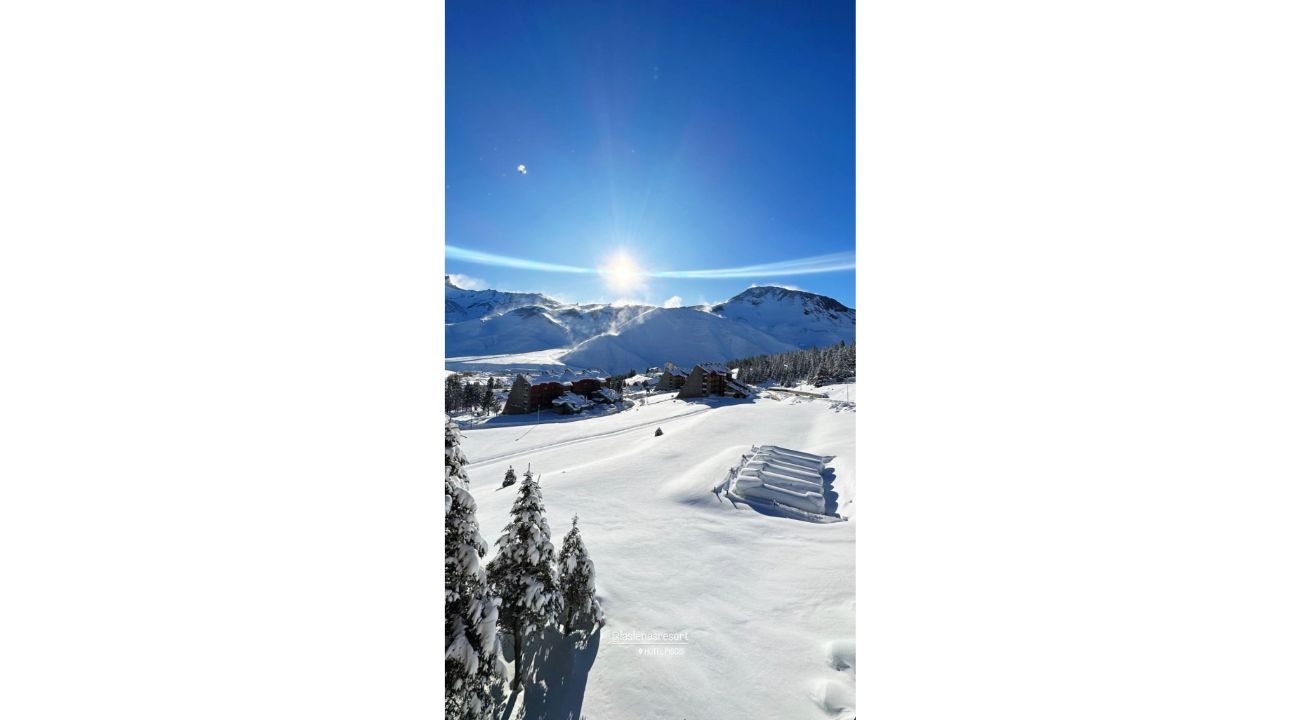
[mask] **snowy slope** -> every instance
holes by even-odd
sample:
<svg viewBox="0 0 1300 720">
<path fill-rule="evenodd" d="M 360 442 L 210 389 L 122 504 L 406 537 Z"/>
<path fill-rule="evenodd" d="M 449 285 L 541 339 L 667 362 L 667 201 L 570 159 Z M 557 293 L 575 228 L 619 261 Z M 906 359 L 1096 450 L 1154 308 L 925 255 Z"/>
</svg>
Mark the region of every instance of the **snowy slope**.
<svg viewBox="0 0 1300 720">
<path fill-rule="evenodd" d="M 554 313 L 554 317 L 568 328 L 575 344 L 603 333 L 616 331 L 618 327 L 655 308 L 651 306 L 641 305 L 612 305 L 591 304 L 565 307 Z"/>
<path fill-rule="evenodd" d="M 846 720 L 854 716 L 854 532 L 855 518 L 854 412 L 834 412 L 826 400 L 787 402 L 777 400 L 685 402 L 664 394 L 633 410 L 572 422 L 487 425 L 464 432 L 470 480 L 483 533 L 491 544 L 506 523 L 514 491 L 498 489 L 507 465 L 538 471 L 555 543 L 575 512 L 596 569 L 596 587 L 608 621 L 594 645 L 594 655 L 570 670 L 565 709 L 594 720 L 778 718 L 782 720 Z M 849 521 L 821 524 L 765 514 L 746 504 L 733 504 L 710 493 L 752 444 L 773 444 L 830 457 L 839 513 Z M 685 644 L 667 647 L 632 644 L 639 634 L 685 634 Z M 514 711 L 536 706 L 542 691 L 534 687 Z"/>
<path fill-rule="evenodd" d="M 656 308 L 619 327 L 616 333 L 602 334 L 579 345 L 561 358 L 570 365 L 597 368 L 610 372 L 624 372 L 628 369 L 643 369 L 670 361 L 684 367 L 704 362 L 724 360 L 795 349 L 794 345 L 777 339 L 749 325 L 730 321 L 697 308 Z"/>
<path fill-rule="evenodd" d="M 449 357 L 454 357 L 495 353 L 523 353 L 570 345 L 572 337 L 569 330 L 544 309 L 538 306 L 527 306 L 494 316 L 451 324 L 446 327 L 446 352 Z"/>
<path fill-rule="evenodd" d="M 652 308 L 648 306 L 616 306 L 610 305 L 568 306 L 557 309 L 533 305 L 519 308 L 498 315 L 446 325 L 447 356 L 451 357 L 474 356 L 488 354 L 516 354 L 571 347 L 594 336 L 614 330 Z"/>
<path fill-rule="evenodd" d="M 854 340 L 856 315 L 854 310 L 829 297 L 807 292 L 771 286 L 759 286 L 748 289 L 725 302 L 711 307 L 711 312 L 753 327 L 780 340 L 796 345 L 801 348 L 832 345 L 842 340 L 848 342 Z"/>
</svg>

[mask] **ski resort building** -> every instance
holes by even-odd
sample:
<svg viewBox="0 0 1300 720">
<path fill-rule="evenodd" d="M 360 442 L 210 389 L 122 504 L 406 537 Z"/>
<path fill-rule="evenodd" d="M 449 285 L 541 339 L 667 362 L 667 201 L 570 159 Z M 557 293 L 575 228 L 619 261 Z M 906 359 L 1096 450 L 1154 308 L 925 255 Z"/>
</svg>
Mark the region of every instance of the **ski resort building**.
<svg viewBox="0 0 1300 720">
<path fill-rule="evenodd" d="M 547 381 L 534 383 L 521 374 L 516 377 L 509 393 L 503 412 L 508 415 L 528 413 L 551 407 L 554 400 L 572 389 L 572 383 L 565 382 Z"/>
<path fill-rule="evenodd" d="M 684 385 L 690 373 L 680 368 L 671 367 L 666 369 L 661 373 L 656 388 L 661 391 L 672 390 L 680 390 Z"/>
<path fill-rule="evenodd" d="M 597 391 L 602 388 L 602 379 L 596 378 L 582 378 L 572 382 L 571 387 L 572 392 L 585 398 L 592 399 L 593 394 Z"/>
<path fill-rule="evenodd" d="M 510 415 L 524 414 L 553 409 L 563 413 L 576 412 L 592 405 L 592 400 L 611 402 L 621 399 L 619 394 L 604 388 L 602 377 L 580 377 L 570 380 L 561 380 L 564 376 L 551 375 L 531 378 L 519 373 L 511 387 L 503 409 L 503 414 Z M 613 400 L 597 398 L 600 392 L 612 392 Z M 556 402 L 566 395 L 573 396 L 562 403 Z M 574 403 L 573 398 L 583 402 Z"/>
<path fill-rule="evenodd" d="M 730 369 L 718 363 L 706 363 L 694 367 L 687 377 L 678 394 L 677 398 L 690 398 L 708 396 L 727 396 L 739 398 L 749 397 L 750 389 L 732 378 Z"/>
</svg>

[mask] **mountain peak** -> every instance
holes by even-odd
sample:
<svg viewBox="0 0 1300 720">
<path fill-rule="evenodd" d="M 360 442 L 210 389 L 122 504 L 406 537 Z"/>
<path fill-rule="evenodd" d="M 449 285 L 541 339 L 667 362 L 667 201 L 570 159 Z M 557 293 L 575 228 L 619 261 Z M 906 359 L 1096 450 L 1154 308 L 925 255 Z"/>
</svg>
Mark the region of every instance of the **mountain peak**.
<svg viewBox="0 0 1300 720">
<path fill-rule="evenodd" d="M 715 312 L 727 305 L 743 302 L 753 305 L 770 300 L 779 302 L 786 300 L 796 300 L 808 305 L 832 312 L 848 312 L 852 310 L 835 299 L 829 297 L 810 292 L 771 285 L 759 285 L 748 288 L 730 299 L 725 303 L 714 307 Z"/>
</svg>

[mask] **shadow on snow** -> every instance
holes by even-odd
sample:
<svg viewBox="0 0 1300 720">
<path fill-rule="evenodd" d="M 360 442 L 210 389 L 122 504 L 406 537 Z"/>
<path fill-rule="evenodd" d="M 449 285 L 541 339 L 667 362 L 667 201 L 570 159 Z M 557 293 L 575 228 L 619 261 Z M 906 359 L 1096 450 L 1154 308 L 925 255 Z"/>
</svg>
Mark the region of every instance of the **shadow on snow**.
<svg viewBox="0 0 1300 720">
<path fill-rule="evenodd" d="M 595 661 L 600 646 L 600 628 L 593 633 L 577 632 L 566 635 L 553 628 L 546 628 L 538 647 L 530 647 L 530 653 L 534 653 L 532 662 L 536 670 L 535 675 L 524 683 L 523 692 L 512 692 L 507 699 L 501 717 L 506 718 L 516 717 L 528 720 L 580 720 L 589 673 Z M 516 706 L 522 702 L 522 709 Z"/>
</svg>

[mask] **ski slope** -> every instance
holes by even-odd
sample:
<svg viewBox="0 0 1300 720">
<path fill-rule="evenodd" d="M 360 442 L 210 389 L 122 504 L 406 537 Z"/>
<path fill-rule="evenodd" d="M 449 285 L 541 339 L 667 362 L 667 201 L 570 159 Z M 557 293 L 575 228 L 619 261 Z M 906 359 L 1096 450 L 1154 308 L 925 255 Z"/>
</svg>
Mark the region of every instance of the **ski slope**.
<svg viewBox="0 0 1300 720">
<path fill-rule="evenodd" d="M 570 670 L 563 697 L 546 704 L 547 717 L 628 720 L 646 718 L 823 720 L 854 717 L 854 546 L 855 522 L 854 412 L 837 411 L 830 400 L 787 401 L 782 399 L 681 401 L 666 393 L 627 411 L 571 420 L 544 413 L 541 424 L 487 424 L 464 430 L 464 445 L 482 533 L 491 545 L 506 522 L 517 487 L 499 489 L 506 467 L 538 471 L 554 541 L 557 545 L 575 512 L 596 568 L 596 586 L 608 620 L 585 657 Z M 772 444 L 829 457 L 839 514 L 849 521 L 822 524 L 774 515 L 710 492 L 754 444 Z M 527 706 L 536 715 L 541 688 L 532 687 L 512 705 L 512 717 L 522 717 Z"/>
</svg>

